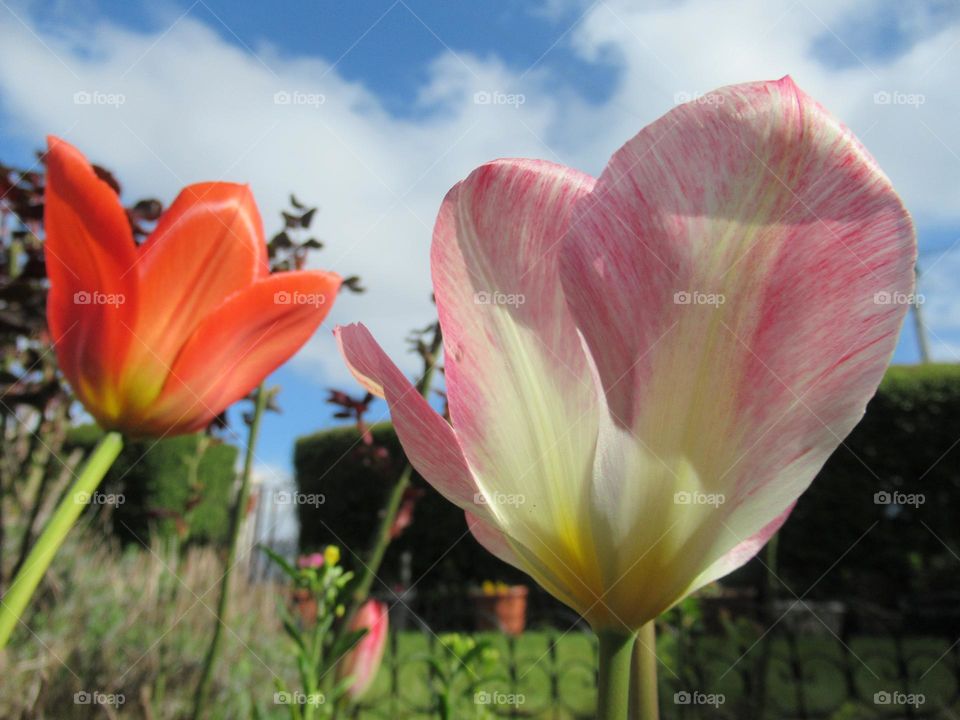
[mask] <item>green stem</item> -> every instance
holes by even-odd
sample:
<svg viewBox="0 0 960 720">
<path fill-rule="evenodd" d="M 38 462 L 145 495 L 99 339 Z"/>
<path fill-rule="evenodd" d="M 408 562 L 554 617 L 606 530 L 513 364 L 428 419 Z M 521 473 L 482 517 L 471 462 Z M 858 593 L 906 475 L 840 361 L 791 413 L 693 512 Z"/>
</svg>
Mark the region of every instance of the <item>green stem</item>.
<svg viewBox="0 0 960 720">
<path fill-rule="evenodd" d="M 599 668 L 597 720 L 627 720 L 628 714 L 632 655 L 636 635 L 607 630 L 598 633 L 599 647 Z"/>
<path fill-rule="evenodd" d="M 221 578 L 214 633 L 205 658 L 203 673 L 195 695 L 192 719 L 199 720 L 207 704 L 212 683 L 214 669 L 220 650 L 228 603 L 230 581 L 236 558 L 240 530 L 245 518 L 256 445 L 262 416 L 265 409 L 268 395 L 262 382 L 255 393 L 255 406 L 249 429 L 244 465 L 241 478 L 241 483 L 231 521 L 228 550 L 224 572 Z"/>
<path fill-rule="evenodd" d="M 81 472 L 47 524 L 15 578 L 9 590 L 0 602 L 0 649 L 6 646 L 10 636 L 57 551 L 115 460 L 119 454 L 123 443 L 121 435 L 116 432 L 109 432 L 100 441 Z"/>
<path fill-rule="evenodd" d="M 631 696 L 632 706 L 635 710 L 635 716 L 642 720 L 659 720 L 658 692 L 657 679 L 656 631 L 654 621 L 650 621 L 640 629 L 635 647 L 633 683 Z"/>
</svg>

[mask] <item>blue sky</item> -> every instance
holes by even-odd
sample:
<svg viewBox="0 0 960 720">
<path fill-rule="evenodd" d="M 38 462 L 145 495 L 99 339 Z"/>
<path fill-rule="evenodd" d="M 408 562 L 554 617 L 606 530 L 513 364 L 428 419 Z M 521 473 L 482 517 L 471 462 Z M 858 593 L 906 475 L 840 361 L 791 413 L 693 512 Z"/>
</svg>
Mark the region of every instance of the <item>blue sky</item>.
<svg viewBox="0 0 960 720">
<path fill-rule="evenodd" d="M 289 190 L 321 206 L 317 231 L 329 243 L 315 264 L 362 275 L 372 290 L 365 297 L 342 296 L 331 322 L 364 319 L 408 373 L 416 370 L 415 358 L 402 356 L 404 335 L 431 318 L 426 256 L 433 216 L 445 189 L 482 161 L 499 156 L 520 155 L 559 160 L 596 174 L 617 145 L 671 107 L 676 98 L 728 83 L 789 74 L 855 130 L 891 177 L 919 222 L 924 295 L 937 359 L 960 360 L 960 329 L 953 286 L 960 260 L 953 247 L 960 237 L 960 110 L 954 89 L 960 66 L 957 32 L 960 4 L 951 0 L 910 3 L 855 0 L 755 3 L 544 0 L 483 3 L 433 0 L 262 3 L 207 0 L 143 4 L 122 2 L 10 2 L 0 7 L 0 160 L 25 163 L 47 132 L 61 133 L 126 180 L 131 197 L 157 193 L 167 202 L 184 183 L 217 178 L 250 182 L 262 206 L 268 233 Z M 262 466 L 283 475 L 289 468 L 293 438 L 330 424 L 324 388 L 357 389 L 341 369 L 326 325 L 305 352 L 271 379 L 282 386 L 282 415 L 269 417 L 258 454 Z M 68 98 L 80 89 L 124 92 L 127 102 L 120 108 L 77 108 Z M 278 108 L 267 100 L 276 90 L 322 93 L 322 109 Z M 526 98 L 523 107 L 484 108 L 468 101 L 477 91 L 519 93 Z M 915 94 L 924 100 L 907 108 L 876 104 L 875 92 Z M 912 327 L 908 322 L 895 360 L 908 363 L 917 359 Z"/>
</svg>

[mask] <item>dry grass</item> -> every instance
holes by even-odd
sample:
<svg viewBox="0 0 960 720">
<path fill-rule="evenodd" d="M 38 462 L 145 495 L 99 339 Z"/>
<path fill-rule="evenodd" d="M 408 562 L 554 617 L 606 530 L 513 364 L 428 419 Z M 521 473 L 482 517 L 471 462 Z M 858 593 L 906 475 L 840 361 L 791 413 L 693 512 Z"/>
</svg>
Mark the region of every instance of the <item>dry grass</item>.
<svg viewBox="0 0 960 720">
<path fill-rule="evenodd" d="M 75 533 L 59 554 L 35 603 L 40 608 L 18 629 L 5 655 L 0 655 L 0 717 L 10 720 L 32 718 L 122 718 L 156 720 L 187 717 L 203 656 L 212 633 L 222 562 L 211 550 L 191 550 L 180 559 L 175 549 L 132 547 L 125 550 L 91 533 Z M 212 718 L 249 718 L 254 700 L 270 712 L 275 677 L 292 680 L 281 628 L 276 619 L 276 604 L 281 590 L 265 585 L 246 585 L 242 568 L 237 568 L 214 694 Z M 80 704 L 75 699 L 77 693 L 123 696 L 123 704 Z"/>
</svg>

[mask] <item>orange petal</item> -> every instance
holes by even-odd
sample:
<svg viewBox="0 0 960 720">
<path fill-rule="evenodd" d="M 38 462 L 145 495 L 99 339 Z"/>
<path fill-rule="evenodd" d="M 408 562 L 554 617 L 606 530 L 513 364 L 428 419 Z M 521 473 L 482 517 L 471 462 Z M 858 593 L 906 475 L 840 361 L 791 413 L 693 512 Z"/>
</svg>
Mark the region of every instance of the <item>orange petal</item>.
<svg viewBox="0 0 960 720">
<path fill-rule="evenodd" d="M 114 190 L 98 178 L 82 153 L 67 142 L 50 136 L 46 158 L 45 223 L 45 258 L 51 286 L 48 301 L 48 320 L 60 367 L 80 399 L 98 419 L 109 418 L 118 412 L 118 400 L 115 388 L 122 375 L 131 343 L 130 327 L 137 308 L 136 286 L 129 272 L 136 260 L 136 249 L 128 219 Z"/>
<path fill-rule="evenodd" d="M 180 349 L 202 320 L 229 296 L 250 285 L 269 271 L 261 218 L 249 187 L 232 183 L 212 182 L 192 185 L 184 188 L 170 207 L 162 216 L 155 230 L 141 249 L 137 271 L 140 281 L 140 313 L 137 332 L 151 358 L 168 366 L 172 365 Z"/>
<path fill-rule="evenodd" d="M 167 382 L 140 429 L 145 435 L 160 432 L 188 432 L 201 428 L 226 407 L 248 394 L 259 382 L 293 355 L 314 333 L 329 311 L 341 283 L 341 277 L 333 272 L 305 271 L 271 275 L 235 294 L 202 321 L 180 352 L 170 371 Z"/>
</svg>

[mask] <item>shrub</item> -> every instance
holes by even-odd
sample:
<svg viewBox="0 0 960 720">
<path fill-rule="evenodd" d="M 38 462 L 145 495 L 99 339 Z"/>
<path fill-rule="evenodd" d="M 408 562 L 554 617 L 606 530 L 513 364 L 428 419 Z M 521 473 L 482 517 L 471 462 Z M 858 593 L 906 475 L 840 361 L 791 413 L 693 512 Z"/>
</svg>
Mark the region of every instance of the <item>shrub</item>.
<svg viewBox="0 0 960 720">
<path fill-rule="evenodd" d="M 298 505 L 301 551 L 317 549 L 329 543 L 341 545 L 356 554 L 367 551 L 380 519 L 380 512 L 403 466 L 403 454 L 391 423 L 380 423 L 371 428 L 375 443 L 386 447 L 397 461 L 384 467 L 371 462 L 368 453 L 362 452 L 358 431 L 353 426 L 332 429 L 297 439 L 294 461 L 298 490 L 306 494 L 323 494 L 324 502 L 318 506 Z M 447 584 L 460 585 L 466 580 L 500 579 L 522 581 L 526 576 L 484 551 L 468 532 L 463 512 L 444 499 L 416 474 L 411 485 L 424 492 L 416 504 L 414 521 L 390 546 L 379 575 L 388 582 L 398 582 L 402 555 L 409 551 L 411 576 L 416 579 L 428 573 L 417 586 L 426 592 Z"/>
<path fill-rule="evenodd" d="M 789 590 L 776 583 L 780 595 L 863 599 L 894 609 L 910 608 L 921 614 L 943 612 L 936 605 L 951 594 L 959 596 L 956 552 L 960 554 L 960 527 L 954 522 L 955 508 L 960 507 L 960 477 L 956 471 L 960 447 L 960 365 L 925 365 L 891 367 L 863 419 L 826 464 L 782 530 L 776 573 Z M 377 469 L 356 451 L 359 436 L 354 428 L 338 428 L 299 439 L 295 453 L 296 478 L 302 493 L 324 493 L 327 502 L 318 508 L 300 505 L 301 543 L 305 549 L 336 541 L 352 549 L 367 549 L 382 504 L 400 468 Z M 486 579 L 516 580 L 524 577 L 486 553 L 467 533 L 462 513 L 417 478 L 416 484 L 427 492 L 418 505 L 414 523 L 390 550 L 382 574 L 394 580 L 401 551 L 411 550 L 413 578 L 431 570 L 419 585 L 425 592 L 438 583 L 476 584 Z M 728 580 L 734 584 L 761 583 L 765 567 L 758 558 Z M 397 438 L 389 423 L 375 426 L 374 437 L 401 458 Z M 921 504 L 883 504 L 883 500 L 911 500 Z"/>
<path fill-rule="evenodd" d="M 228 535 L 230 507 L 238 451 L 236 447 L 200 433 L 157 440 L 128 440 L 103 483 L 103 491 L 123 495 L 124 503 L 109 508 L 112 527 L 122 540 L 148 543 L 148 537 L 155 533 L 160 537 L 177 537 L 192 543 L 217 543 L 225 541 Z M 95 425 L 72 428 L 67 440 L 67 447 L 92 448 L 103 434 Z M 201 443 L 205 446 L 200 454 Z"/>
</svg>

